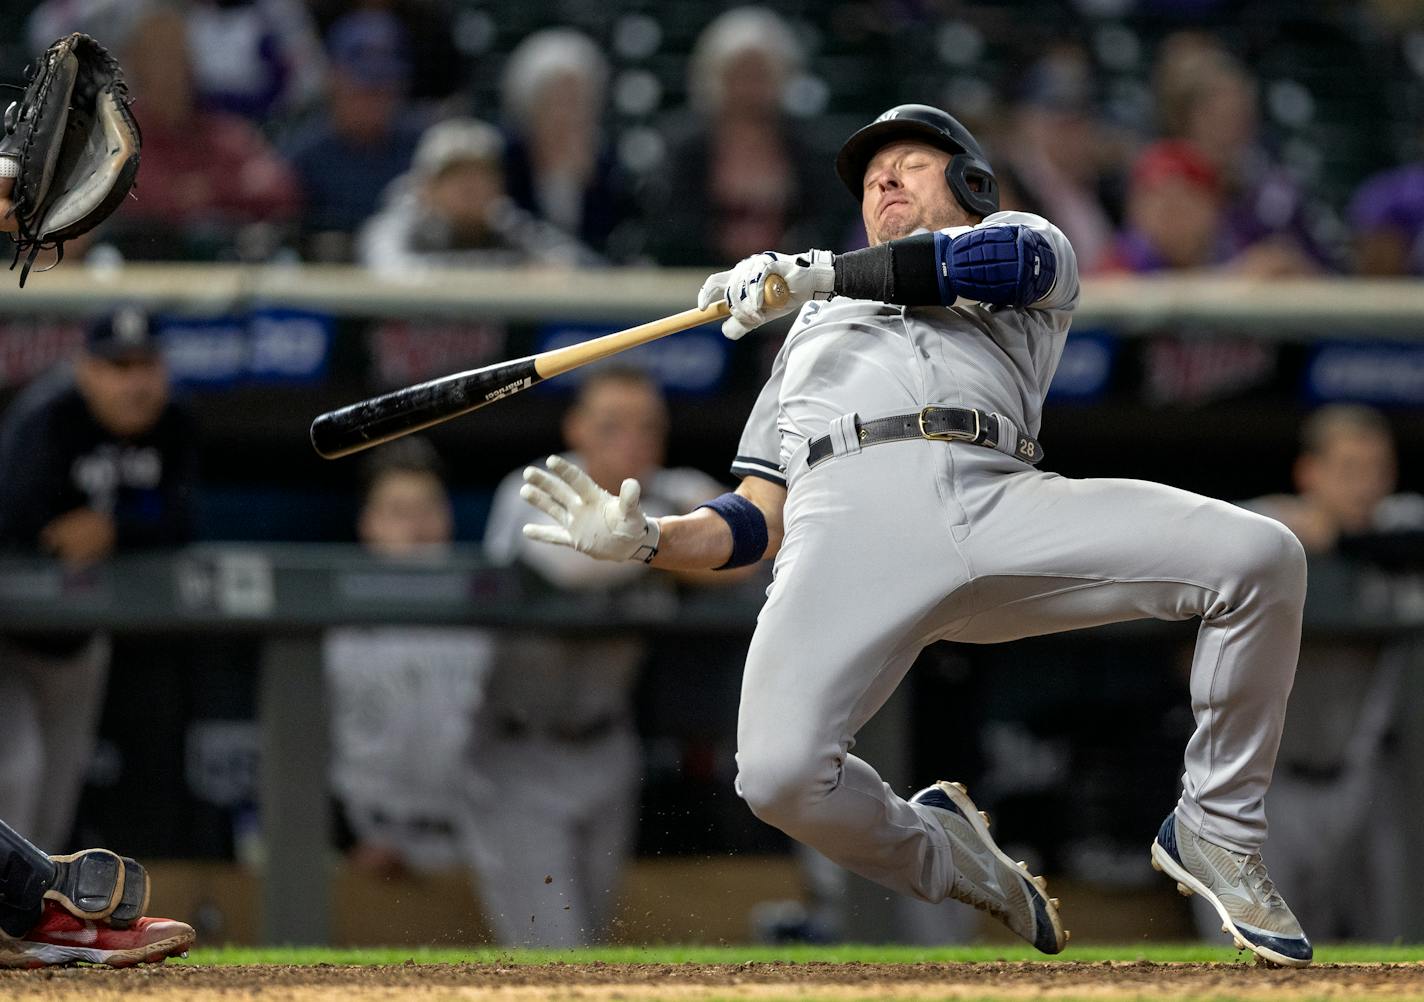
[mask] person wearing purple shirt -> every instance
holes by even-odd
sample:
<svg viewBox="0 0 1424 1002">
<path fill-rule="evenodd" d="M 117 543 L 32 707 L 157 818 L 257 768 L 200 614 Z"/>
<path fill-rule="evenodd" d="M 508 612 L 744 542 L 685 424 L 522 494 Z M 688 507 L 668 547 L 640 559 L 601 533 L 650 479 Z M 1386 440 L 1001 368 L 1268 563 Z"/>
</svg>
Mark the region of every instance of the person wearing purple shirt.
<svg viewBox="0 0 1424 1002">
<path fill-rule="evenodd" d="M 1166 38 L 1160 49 L 1154 79 L 1158 114 L 1165 136 L 1192 142 L 1214 166 L 1220 179 L 1223 205 L 1220 241 L 1234 273 L 1265 277 L 1301 275 L 1338 268 L 1337 253 L 1314 236 L 1311 223 L 1321 209 L 1311 201 L 1298 178 L 1268 152 L 1260 137 L 1258 82 L 1245 65 L 1208 34 L 1184 30 Z"/>
<path fill-rule="evenodd" d="M 1417 163 L 1379 174 L 1367 180 L 1356 194 L 1350 206 L 1349 217 L 1355 240 L 1356 268 L 1362 274 L 1379 276 L 1424 275 L 1424 163 Z"/>
</svg>

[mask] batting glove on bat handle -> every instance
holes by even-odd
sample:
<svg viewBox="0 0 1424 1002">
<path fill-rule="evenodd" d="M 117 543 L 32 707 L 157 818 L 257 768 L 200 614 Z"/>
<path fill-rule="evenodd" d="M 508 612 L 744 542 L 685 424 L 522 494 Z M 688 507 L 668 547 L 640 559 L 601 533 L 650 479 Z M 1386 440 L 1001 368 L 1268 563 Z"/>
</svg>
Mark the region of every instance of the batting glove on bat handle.
<svg viewBox="0 0 1424 1002">
<path fill-rule="evenodd" d="M 533 523 L 523 526 L 523 535 L 532 540 L 568 547 L 597 559 L 615 561 L 639 560 L 647 564 L 656 555 L 660 537 L 660 524 L 640 509 L 641 485 L 634 479 L 624 479 L 617 497 L 601 487 L 576 465 L 558 456 L 550 456 L 547 461 L 548 470 L 528 466 L 523 472 L 522 498 L 551 518 L 554 524 Z"/>
<path fill-rule="evenodd" d="M 722 327 L 724 336 L 735 341 L 762 324 L 797 311 L 808 301 L 830 299 L 834 288 L 834 254 L 823 250 L 810 250 L 796 256 L 768 251 L 745 259 L 729 270 L 709 276 L 699 293 L 698 304 L 703 310 L 720 299 L 731 314 Z M 783 298 L 774 280 L 778 276 L 784 280 L 787 293 Z"/>
</svg>

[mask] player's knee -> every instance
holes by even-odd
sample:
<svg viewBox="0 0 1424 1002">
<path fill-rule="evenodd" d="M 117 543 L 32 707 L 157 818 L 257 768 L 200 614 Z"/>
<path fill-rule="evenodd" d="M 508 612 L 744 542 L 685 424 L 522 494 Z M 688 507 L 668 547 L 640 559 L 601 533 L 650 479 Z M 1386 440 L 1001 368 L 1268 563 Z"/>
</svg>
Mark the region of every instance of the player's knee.
<svg viewBox="0 0 1424 1002">
<path fill-rule="evenodd" d="M 1269 518 L 1253 518 L 1238 534 L 1234 551 L 1242 579 L 1259 592 L 1269 602 L 1300 606 L 1304 601 L 1306 582 L 1306 559 L 1304 549 L 1295 535 L 1281 523 Z"/>
<path fill-rule="evenodd" d="M 738 753 L 737 791 L 758 818 L 784 830 L 802 816 L 834 788 L 838 772 L 835 761 L 827 756 L 766 753 L 750 753 L 744 750 Z"/>
</svg>

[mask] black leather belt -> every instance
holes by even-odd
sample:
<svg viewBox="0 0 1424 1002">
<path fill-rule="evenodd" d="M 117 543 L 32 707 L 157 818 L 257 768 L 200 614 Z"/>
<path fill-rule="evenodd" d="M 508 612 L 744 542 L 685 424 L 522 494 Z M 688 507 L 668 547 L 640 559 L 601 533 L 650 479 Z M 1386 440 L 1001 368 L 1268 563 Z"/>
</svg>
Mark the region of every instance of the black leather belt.
<svg viewBox="0 0 1424 1002">
<path fill-rule="evenodd" d="M 916 413 L 898 415 L 866 421 L 856 420 L 857 436 L 862 447 L 883 443 L 923 438 L 938 441 L 959 441 L 995 449 L 999 448 L 1000 422 L 997 415 L 970 408 L 928 406 Z M 1020 434 L 1011 454 L 1026 462 L 1036 465 L 1043 457 L 1043 451 L 1036 439 Z M 833 455 L 832 436 L 826 435 L 809 441 L 806 466 L 812 468 Z"/>
</svg>

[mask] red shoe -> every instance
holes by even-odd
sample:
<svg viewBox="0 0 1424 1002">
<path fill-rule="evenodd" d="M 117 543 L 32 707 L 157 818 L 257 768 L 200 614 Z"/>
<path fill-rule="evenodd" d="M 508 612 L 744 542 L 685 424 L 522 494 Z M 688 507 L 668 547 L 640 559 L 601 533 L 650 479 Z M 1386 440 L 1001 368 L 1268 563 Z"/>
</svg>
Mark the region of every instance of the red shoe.
<svg viewBox="0 0 1424 1002">
<path fill-rule="evenodd" d="M 12 939 L 0 932 L 0 968 L 35 968 L 84 962 L 117 967 L 127 967 L 145 963 L 160 963 L 169 956 L 185 955 L 196 937 L 192 926 L 171 919 L 140 917 L 127 929 L 118 929 L 101 922 L 86 921 L 72 915 L 54 901 L 45 900 L 40 922 L 22 938 Z"/>
</svg>

